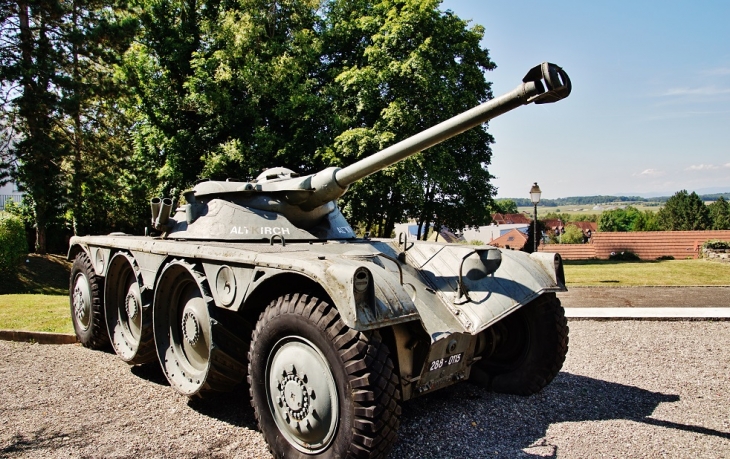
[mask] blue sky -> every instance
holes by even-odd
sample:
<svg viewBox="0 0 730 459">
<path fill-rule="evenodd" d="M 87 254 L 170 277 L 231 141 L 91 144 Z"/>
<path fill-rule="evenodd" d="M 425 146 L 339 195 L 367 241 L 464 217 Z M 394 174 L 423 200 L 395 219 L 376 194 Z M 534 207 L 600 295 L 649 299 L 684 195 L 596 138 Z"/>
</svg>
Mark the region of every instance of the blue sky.
<svg viewBox="0 0 730 459">
<path fill-rule="evenodd" d="M 564 67 L 573 82 L 572 96 L 555 104 L 524 107 L 491 121 L 488 129 L 496 138 L 490 172 L 494 175 L 499 197 L 528 197 L 531 184 L 537 180 L 546 198 L 604 194 L 671 194 L 682 189 L 701 192 L 730 191 L 730 1 L 570 1 L 446 0 L 441 7 L 486 28 L 483 44 L 499 68 L 487 74 L 496 96 L 515 88 L 529 68 L 546 60 Z"/>
</svg>

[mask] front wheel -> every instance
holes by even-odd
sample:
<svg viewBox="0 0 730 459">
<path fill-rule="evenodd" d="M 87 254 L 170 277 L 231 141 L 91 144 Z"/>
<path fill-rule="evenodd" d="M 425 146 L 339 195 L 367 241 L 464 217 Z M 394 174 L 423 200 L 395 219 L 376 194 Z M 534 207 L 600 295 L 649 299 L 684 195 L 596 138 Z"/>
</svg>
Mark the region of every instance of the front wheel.
<svg viewBox="0 0 730 459">
<path fill-rule="evenodd" d="M 103 301 L 103 278 L 97 275 L 87 254 L 82 251 L 76 256 L 71 270 L 70 283 L 70 307 L 73 326 L 77 339 L 83 346 L 93 349 L 102 349 L 107 347 L 109 343 L 109 338 L 105 324 Z"/>
<path fill-rule="evenodd" d="M 262 314 L 253 333 L 249 356 L 249 380 L 252 403 L 261 430 L 276 458 L 336 458 L 353 457 L 374 458 L 385 457 L 392 448 L 399 424 L 400 406 L 399 380 L 386 347 L 377 332 L 358 332 L 349 328 L 343 323 L 337 310 L 327 302 L 307 295 L 292 294 L 273 301 Z"/>
<path fill-rule="evenodd" d="M 548 293 L 539 297 L 490 327 L 480 338 L 487 349 L 486 356 L 475 364 L 476 382 L 484 385 L 496 392 L 523 395 L 530 395 L 538 392 L 553 380 L 562 367 L 568 350 L 568 327 L 563 308 L 554 293 Z"/>
</svg>

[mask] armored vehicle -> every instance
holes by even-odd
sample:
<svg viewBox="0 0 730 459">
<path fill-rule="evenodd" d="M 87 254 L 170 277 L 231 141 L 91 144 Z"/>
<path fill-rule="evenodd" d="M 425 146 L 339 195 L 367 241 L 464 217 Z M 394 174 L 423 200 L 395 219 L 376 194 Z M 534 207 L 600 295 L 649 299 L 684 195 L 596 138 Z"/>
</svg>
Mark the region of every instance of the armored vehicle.
<svg viewBox="0 0 730 459">
<path fill-rule="evenodd" d="M 536 393 L 557 375 L 567 352 L 568 326 L 555 292 L 566 290 L 561 258 L 556 254 L 519 252 L 492 247 L 410 241 L 404 233 L 391 240 L 358 238 L 335 204 L 351 184 L 394 163 L 522 105 L 550 103 L 570 95 L 570 79 L 560 67 L 545 62 L 531 69 L 517 88 L 349 166 L 329 169 L 304 177 L 284 168 L 268 169 L 253 181 L 205 181 L 184 193 L 185 205 L 175 206 L 171 198 L 151 200 L 152 226 L 160 236 L 132 236 L 119 233 L 71 238 L 68 257 L 74 260 L 70 282 L 71 313 L 78 340 L 89 348 L 100 348 L 110 343 L 120 358 L 132 365 L 158 361 L 173 390 L 188 396 L 202 396 L 210 392 L 248 388 L 258 424 L 275 457 L 387 457 L 399 426 L 400 403 L 468 378 L 495 391 L 523 394 Z"/>
</svg>

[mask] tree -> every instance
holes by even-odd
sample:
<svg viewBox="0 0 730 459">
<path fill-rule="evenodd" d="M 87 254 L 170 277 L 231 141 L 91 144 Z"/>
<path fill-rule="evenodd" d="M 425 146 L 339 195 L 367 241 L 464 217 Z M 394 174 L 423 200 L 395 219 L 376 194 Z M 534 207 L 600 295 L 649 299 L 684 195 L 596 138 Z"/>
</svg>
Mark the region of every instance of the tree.
<svg viewBox="0 0 730 459">
<path fill-rule="evenodd" d="M 707 206 L 712 224 L 710 229 L 717 230 L 730 230 L 730 203 L 721 196 L 716 201 Z"/>
<path fill-rule="evenodd" d="M 518 207 L 515 201 L 511 199 L 501 199 L 494 201 L 494 206 L 492 209 L 492 213 L 513 214 L 518 213 Z"/>
<path fill-rule="evenodd" d="M 227 2 L 184 0 L 147 1 L 142 19 L 143 26 L 139 44 L 128 54 L 125 69 L 126 76 L 137 98 L 141 112 L 137 126 L 137 158 L 152 172 L 152 186 L 160 195 L 191 186 L 198 179 L 254 178 L 266 167 L 285 166 L 301 173 L 309 173 L 318 164 L 314 155 L 317 148 L 332 137 L 326 130 L 328 97 L 320 89 L 323 84 L 320 39 L 316 32 L 321 19 L 318 15 L 319 1 L 301 0 L 278 2 L 259 0 Z"/>
<path fill-rule="evenodd" d="M 4 0 L 2 22 L 3 45 L 0 54 L 0 74 L 3 80 L 3 116 L 7 123 L 1 152 L 4 163 L 22 191 L 28 194 L 36 232 L 36 252 L 45 253 L 48 245 L 47 234 L 49 227 L 55 228 L 51 236 L 57 238 L 55 250 L 64 250 L 61 230 L 66 217 L 81 228 L 88 229 L 81 208 L 90 202 L 107 200 L 98 190 L 103 188 L 112 199 L 125 194 L 110 186 L 101 186 L 90 179 L 94 170 L 97 177 L 117 177 L 119 161 L 104 159 L 113 155 L 124 142 L 118 122 L 119 115 L 111 66 L 128 43 L 135 21 L 129 17 L 119 22 L 117 15 L 120 6 L 113 0 L 82 0 L 34 2 Z"/>
<path fill-rule="evenodd" d="M 615 209 L 604 211 L 599 218 L 597 229 L 600 232 L 626 232 L 632 230 L 633 223 L 639 211 L 633 207 L 630 206 L 625 209 Z"/>
<path fill-rule="evenodd" d="M 628 206 L 624 209 L 616 209 L 604 211 L 599 218 L 597 227 L 598 231 L 609 232 L 644 231 L 656 231 L 660 229 L 657 219 L 657 214 L 651 211 L 641 211 L 632 206 Z"/>
<path fill-rule="evenodd" d="M 584 243 L 584 235 L 581 229 L 574 225 L 566 225 L 562 234 L 560 238 L 560 243 L 565 244 L 580 244 Z"/>
<path fill-rule="evenodd" d="M 657 213 L 649 210 L 645 210 L 636 214 L 631 227 L 631 231 L 660 231 L 661 229 L 658 222 L 658 217 Z"/>
<path fill-rule="evenodd" d="M 529 226 L 527 232 L 527 239 L 521 251 L 529 253 L 533 253 L 535 246 L 535 226 L 534 221 Z M 546 227 L 542 221 L 538 220 L 537 223 L 537 245 L 538 251 L 540 245 L 542 241 L 542 235 L 546 233 Z"/>
<path fill-rule="evenodd" d="M 66 77 L 59 102 L 62 118 L 58 125 L 69 147 L 69 155 L 64 160 L 63 170 L 68 191 L 68 208 L 67 217 L 72 223 L 75 234 L 85 234 L 113 229 L 130 229 L 136 219 L 129 214 L 126 198 L 141 196 L 130 192 L 130 187 L 124 186 L 122 178 L 130 172 L 128 158 L 132 150 L 127 134 L 132 123 L 120 108 L 127 93 L 114 74 L 137 29 L 137 20 L 130 15 L 125 0 L 73 0 L 65 3 L 63 34 L 59 38 L 59 46 L 64 50 L 61 70 Z"/>
<path fill-rule="evenodd" d="M 658 213 L 657 217 L 659 226 L 664 230 L 673 231 L 705 230 L 710 228 L 711 224 L 708 209 L 699 197 L 694 191 L 690 195 L 685 189 L 678 192 L 667 200 L 664 206 Z"/>
<path fill-rule="evenodd" d="M 332 105 L 337 135 L 332 145 L 321 149 L 319 153 L 327 162 L 348 165 L 391 144 L 421 131 L 492 97 L 491 85 L 484 80 L 484 72 L 495 68 L 486 49 L 479 46 L 485 30 L 479 26 L 468 28 L 467 23 L 449 12 L 440 12 L 437 0 L 388 0 L 380 2 L 333 0 L 328 3 L 324 34 L 324 53 L 328 75 L 334 78 Z M 483 126 L 431 148 L 423 154 L 410 158 L 356 184 L 342 200 L 345 212 L 353 223 L 364 223 L 367 228 L 377 227 L 379 236 L 388 235 L 397 221 L 410 217 L 417 221 L 423 238 L 431 223 L 437 229 L 443 226 L 456 229 L 488 223 L 490 216 L 488 210 L 494 192 L 487 167 L 491 159 L 490 144 L 494 141 Z"/>
<path fill-rule="evenodd" d="M 57 71 L 62 62 L 62 52 L 55 38 L 63 33 L 64 4 L 56 0 L 38 2 L 2 0 L 2 47 L 0 51 L 0 78 L 2 82 L 3 99 L 10 102 L 4 105 L 3 118 L 10 121 L 6 127 L 10 132 L 8 140 L 3 144 L 3 163 L 10 168 L 9 172 L 18 183 L 19 189 L 33 196 L 33 211 L 36 230 L 36 252 L 46 253 L 46 229 L 61 213 L 63 193 L 61 166 L 63 156 L 68 152 L 68 146 L 58 128 L 59 114 L 59 89 L 64 83 L 64 75 Z"/>
</svg>

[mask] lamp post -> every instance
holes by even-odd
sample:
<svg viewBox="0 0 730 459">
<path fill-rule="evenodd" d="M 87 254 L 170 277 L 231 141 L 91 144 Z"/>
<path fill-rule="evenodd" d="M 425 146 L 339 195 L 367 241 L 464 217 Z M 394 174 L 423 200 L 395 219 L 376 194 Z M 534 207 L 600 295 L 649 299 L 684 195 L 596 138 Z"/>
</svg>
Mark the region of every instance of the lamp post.
<svg viewBox="0 0 730 459">
<path fill-rule="evenodd" d="M 534 206 L 534 220 L 533 241 L 534 245 L 533 252 L 537 252 L 537 233 L 538 229 L 537 220 L 537 206 L 540 200 L 541 195 L 541 191 L 539 187 L 536 182 L 535 182 L 530 191 L 530 198 Z"/>
</svg>

